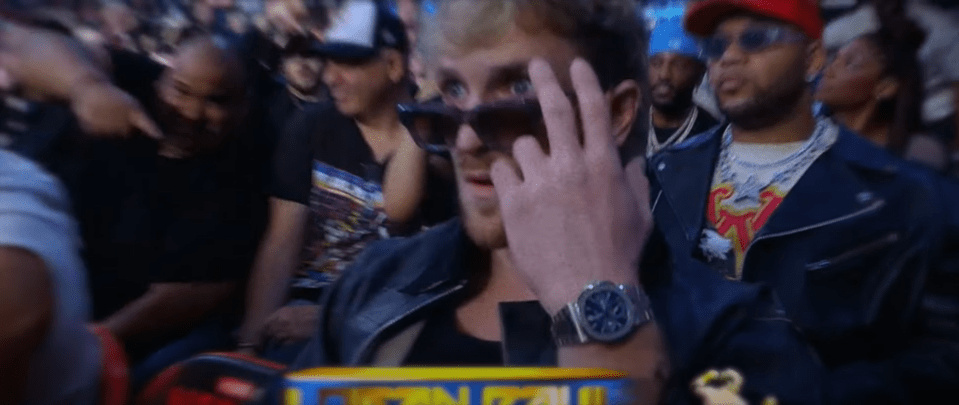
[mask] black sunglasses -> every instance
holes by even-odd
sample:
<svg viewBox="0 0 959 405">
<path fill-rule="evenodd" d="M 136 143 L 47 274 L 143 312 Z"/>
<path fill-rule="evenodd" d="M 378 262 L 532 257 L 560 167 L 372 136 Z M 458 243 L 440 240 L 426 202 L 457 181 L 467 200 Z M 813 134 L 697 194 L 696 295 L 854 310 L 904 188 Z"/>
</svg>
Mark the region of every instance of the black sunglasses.
<svg viewBox="0 0 959 405">
<path fill-rule="evenodd" d="M 536 100 L 509 100 L 483 104 L 471 110 L 465 111 L 436 102 L 421 104 L 401 104 L 397 106 L 400 120 L 420 147 L 432 153 L 447 153 L 455 145 L 460 128 L 464 125 L 469 125 L 486 148 L 510 153 L 514 141 L 521 136 L 530 135 L 535 137 L 546 147 L 546 130 L 540 106 Z"/>
<path fill-rule="evenodd" d="M 705 40 L 703 46 L 706 57 L 710 59 L 718 59 L 722 57 L 734 41 L 737 43 L 740 49 L 746 52 L 753 53 L 760 52 L 778 44 L 800 42 L 806 39 L 806 35 L 786 27 L 774 26 L 757 26 L 746 28 L 735 40 L 721 36 L 714 36 Z"/>
</svg>

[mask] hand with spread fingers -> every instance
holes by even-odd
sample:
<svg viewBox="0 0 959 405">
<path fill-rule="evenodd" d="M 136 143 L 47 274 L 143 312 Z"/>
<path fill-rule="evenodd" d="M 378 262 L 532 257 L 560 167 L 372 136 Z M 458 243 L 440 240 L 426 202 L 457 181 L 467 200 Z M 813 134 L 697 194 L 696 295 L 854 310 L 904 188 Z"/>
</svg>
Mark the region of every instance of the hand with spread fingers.
<svg viewBox="0 0 959 405">
<path fill-rule="evenodd" d="M 23 27 L 9 23 L 0 27 L 0 88 L 16 88 L 37 101 L 60 101 L 69 103 L 82 129 L 89 135 L 108 137 L 127 137 L 139 132 L 157 140 L 162 137 L 161 131 L 139 102 L 127 93 L 110 83 L 108 76 L 81 45 L 72 39 L 56 33 Z"/>
<path fill-rule="evenodd" d="M 89 135 L 107 137 L 129 137 L 139 132 L 151 138 L 162 139 L 162 132 L 137 100 L 127 93 L 109 83 L 98 82 L 78 87 L 71 99 L 71 107 L 83 131 Z"/>
<path fill-rule="evenodd" d="M 532 136 L 518 138 L 513 147 L 514 167 L 506 158 L 495 162 L 492 168 L 492 179 L 499 198 L 501 213 L 511 254 L 517 267 L 546 310 L 554 313 L 567 303 L 575 300 L 586 284 L 592 281 L 606 280 L 624 284 L 639 285 L 638 267 L 641 253 L 651 230 L 651 215 L 648 200 L 648 184 L 643 176 L 627 176 L 622 167 L 612 132 L 610 108 L 597 76 L 587 62 L 579 59 L 572 64 L 570 72 L 578 106 L 568 99 L 546 61 L 535 60 L 530 64 L 529 73 L 542 109 L 549 145 L 548 155 Z"/>
</svg>

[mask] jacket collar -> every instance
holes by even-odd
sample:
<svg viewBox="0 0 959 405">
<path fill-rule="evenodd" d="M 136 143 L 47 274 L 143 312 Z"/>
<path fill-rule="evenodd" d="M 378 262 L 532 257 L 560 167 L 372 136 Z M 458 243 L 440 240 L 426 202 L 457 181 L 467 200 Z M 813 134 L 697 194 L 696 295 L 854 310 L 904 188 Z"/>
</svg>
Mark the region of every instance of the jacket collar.
<svg viewBox="0 0 959 405">
<path fill-rule="evenodd" d="M 826 224 L 880 207 L 885 201 L 862 179 L 861 170 L 884 172 L 891 174 L 897 171 L 892 158 L 876 147 L 849 131 L 841 130 L 836 143 L 819 158 L 804 174 L 772 215 L 769 221 L 760 231 L 756 238 L 797 232 L 807 228 Z"/>
<path fill-rule="evenodd" d="M 397 324 L 423 313 L 412 308 L 423 308 L 443 302 L 445 297 L 465 286 L 469 279 L 463 260 L 478 249 L 469 241 L 460 219 L 454 219 L 428 232 L 428 236 L 403 257 L 409 261 L 399 264 L 406 269 L 418 269 L 407 281 L 396 288 L 403 296 L 386 294 L 382 305 L 393 309 L 382 313 L 375 324 Z M 556 348 L 551 338 L 550 328 L 551 320 L 538 302 L 511 302 L 500 304 L 501 323 L 503 330 L 502 348 L 505 364 L 517 366 L 556 365 Z M 375 353 L 381 354 L 384 349 L 401 351 L 406 355 L 411 348 L 422 327 L 422 323 L 414 324 L 409 336 L 405 332 L 397 335 L 407 337 L 405 343 L 395 337 L 385 341 Z"/>
<path fill-rule="evenodd" d="M 674 149 L 665 151 L 652 159 L 649 166 L 660 184 L 662 196 L 653 196 L 654 199 L 665 198 L 669 206 L 675 211 L 687 240 L 692 241 L 697 240 L 702 227 L 706 211 L 706 203 L 719 152 L 721 135 L 726 127 L 721 126 L 681 144 Z"/>
<path fill-rule="evenodd" d="M 436 227 L 433 231 L 428 233 L 429 240 L 419 244 L 417 249 L 426 249 L 420 254 L 407 254 L 406 257 L 416 262 L 410 263 L 402 263 L 405 268 L 420 270 L 411 275 L 408 282 L 398 288 L 403 294 L 418 295 L 436 291 L 444 290 L 452 286 L 465 283 L 469 276 L 466 272 L 462 262 L 464 255 L 476 249 L 467 236 L 460 219 L 456 218 Z"/>
<path fill-rule="evenodd" d="M 396 272 L 400 276 L 370 298 L 366 305 L 367 309 L 354 324 L 359 330 L 356 335 L 362 337 L 352 352 L 350 365 L 365 364 L 382 357 L 377 348 L 381 344 L 391 348 L 395 339 L 382 341 L 398 330 L 402 330 L 423 317 L 425 309 L 439 304 L 464 287 L 467 279 L 461 261 L 465 235 L 457 218 L 409 239 L 403 246 L 403 255 L 380 258 L 390 263 L 372 262 L 368 265 L 373 268 L 384 267 L 402 269 Z M 411 338 L 403 344 L 397 344 L 395 350 L 404 345 L 409 350 L 419 332 L 413 332 Z M 373 251 L 375 244 L 367 250 Z M 407 336 L 401 332 L 398 336 Z"/>
<path fill-rule="evenodd" d="M 757 237 L 794 232 L 843 218 L 882 203 L 857 172 L 862 170 L 893 174 L 898 170 L 895 159 L 882 150 L 845 129 L 841 129 L 835 144 L 815 161 L 789 193 Z M 705 225 L 706 206 L 719 153 L 721 136 L 727 126 L 721 126 L 653 159 L 651 168 L 659 183 L 663 194 L 679 219 L 686 238 L 692 242 L 698 240 L 701 231 Z"/>
</svg>

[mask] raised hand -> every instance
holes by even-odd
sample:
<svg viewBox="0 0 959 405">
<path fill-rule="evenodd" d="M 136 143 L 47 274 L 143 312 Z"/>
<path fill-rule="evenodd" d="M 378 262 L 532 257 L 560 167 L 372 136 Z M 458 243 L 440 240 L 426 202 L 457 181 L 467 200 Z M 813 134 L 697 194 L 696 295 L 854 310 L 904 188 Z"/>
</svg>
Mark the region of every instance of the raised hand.
<svg viewBox="0 0 959 405">
<path fill-rule="evenodd" d="M 627 177 L 621 165 L 612 133 L 610 111 L 607 99 L 592 68 L 584 60 L 576 60 L 570 68 L 581 120 L 577 120 L 577 110 L 564 93 L 548 64 L 540 59 L 530 63 L 530 75 L 541 105 L 547 130 L 550 151 L 548 156 L 533 137 L 523 136 L 514 143 L 513 154 L 516 166 L 502 158 L 492 166 L 492 179 L 499 198 L 501 212 L 510 250 L 516 265 L 545 308 L 552 313 L 576 298 L 586 284 L 592 281 L 606 280 L 627 284 L 639 284 L 638 267 L 642 250 L 651 229 L 651 216 L 648 199 L 648 184 L 641 172 Z"/>
<path fill-rule="evenodd" d="M 81 127 L 85 133 L 95 136 L 114 137 L 127 137 L 139 132 L 151 138 L 162 139 L 162 132 L 145 111 L 142 105 L 130 95 L 109 83 L 98 82 L 78 87 L 71 99 L 71 107 Z"/>
</svg>

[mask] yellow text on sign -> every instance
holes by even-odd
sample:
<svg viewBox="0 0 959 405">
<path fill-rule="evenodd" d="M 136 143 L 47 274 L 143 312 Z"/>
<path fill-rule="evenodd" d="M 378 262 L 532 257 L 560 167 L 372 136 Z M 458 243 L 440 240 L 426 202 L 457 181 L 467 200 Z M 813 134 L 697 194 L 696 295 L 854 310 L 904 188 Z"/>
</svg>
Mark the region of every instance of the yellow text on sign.
<svg viewBox="0 0 959 405">
<path fill-rule="evenodd" d="M 436 405 L 469 405 L 469 387 L 461 386 L 455 396 L 442 387 L 377 387 L 337 389 L 323 390 L 319 399 L 319 404 L 327 404 L 332 398 L 339 398 L 342 402 L 336 402 L 346 405 Z"/>
</svg>

